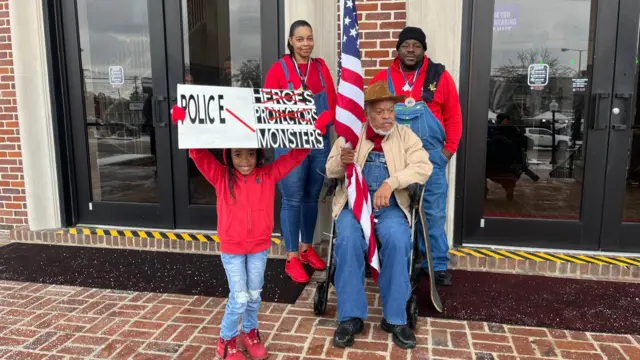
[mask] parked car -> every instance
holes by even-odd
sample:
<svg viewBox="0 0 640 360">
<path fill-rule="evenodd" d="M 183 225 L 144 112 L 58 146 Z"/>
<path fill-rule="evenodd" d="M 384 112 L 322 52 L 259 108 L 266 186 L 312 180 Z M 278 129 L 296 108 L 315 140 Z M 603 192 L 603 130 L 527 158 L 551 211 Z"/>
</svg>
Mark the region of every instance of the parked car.
<svg viewBox="0 0 640 360">
<path fill-rule="evenodd" d="M 525 136 L 529 139 L 529 143 L 530 147 L 552 147 L 553 135 L 550 129 L 543 128 L 525 128 Z M 556 148 L 565 149 L 571 146 L 572 140 L 570 136 L 555 134 Z"/>
</svg>

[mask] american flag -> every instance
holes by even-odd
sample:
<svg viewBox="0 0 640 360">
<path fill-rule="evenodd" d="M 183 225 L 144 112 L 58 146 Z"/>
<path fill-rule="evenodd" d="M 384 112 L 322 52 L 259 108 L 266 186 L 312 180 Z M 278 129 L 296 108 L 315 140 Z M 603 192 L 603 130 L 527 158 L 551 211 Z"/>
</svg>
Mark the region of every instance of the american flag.
<svg viewBox="0 0 640 360">
<path fill-rule="evenodd" d="M 344 138 L 346 143 L 356 149 L 363 124 L 366 120 L 364 110 L 364 82 L 359 43 L 359 32 L 356 5 L 356 0 L 341 0 L 342 34 L 338 90 L 335 128 L 337 135 Z M 346 167 L 346 175 L 348 199 L 349 205 L 362 227 L 364 236 L 368 244 L 367 260 L 371 268 L 373 280 L 377 282 L 380 266 L 377 246 L 374 229 L 374 220 L 370 194 L 360 168 L 357 164 L 351 164 Z"/>
</svg>

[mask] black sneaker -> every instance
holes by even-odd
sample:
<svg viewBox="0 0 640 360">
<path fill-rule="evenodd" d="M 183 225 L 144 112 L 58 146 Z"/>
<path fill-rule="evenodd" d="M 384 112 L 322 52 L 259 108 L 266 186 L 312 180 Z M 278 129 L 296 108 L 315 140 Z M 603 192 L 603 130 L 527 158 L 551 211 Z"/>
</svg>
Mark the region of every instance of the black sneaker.
<svg viewBox="0 0 640 360">
<path fill-rule="evenodd" d="M 435 271 L 434 274 L 435 278 L 435 282 L 437 286 L 452 286 L 452 279 L 451 275 L 448 271 L 444 270 L 446 271 Z"/>
<path fill-rule="evenodd" d="M 353 318 L 340 323 L 334 333 L 333 340 L 334 346 L 341 348 L 349 347 L 353 345 L 354 341 L 354 335 L 361 333 L 364 329 L 364 324 L 362 319 L 357 318 Z"/>
<path fill-rule="evenodd" d="M 416 338 L 413 332 L 407 324 L 403 325 L 391 325 L 383 318 L 381 322 L 381 328 L 386 332 L 391 333 L 394 344 L 403 349 L 410 349 L 415 348 L 416 344 Z"/>
</svg>

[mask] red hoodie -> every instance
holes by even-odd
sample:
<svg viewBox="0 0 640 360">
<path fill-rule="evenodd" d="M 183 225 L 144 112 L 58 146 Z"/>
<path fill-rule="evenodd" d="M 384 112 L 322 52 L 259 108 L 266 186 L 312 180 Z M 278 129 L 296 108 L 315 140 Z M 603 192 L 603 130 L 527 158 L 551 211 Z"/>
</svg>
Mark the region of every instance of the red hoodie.
<svg viewBox="0 0 640 360">
<path fill-rule="evenodd" d="M 306 80 L 307 87 L 314 95 L 326 89 L 327 96 L 328 108 L 331 114 L 329 121 L 331 124 L 335 118 L 336 100 L 336 89 L 329 69 L 323 59 L 319 58 L 313 58 L 311 62 L 311 70 L 309 75 Z M 271 89 L 288 89 L 288 83 L 286 78 L 280 61 L 276 61 L 272 66 L 268 72 L 265 79 L 264 88 Z M 282 58 L 286 63 L 288 71 L 289 79 L 296 90 L 302 86 L 301 79 L 297 72 L 292 57 L 287 55 Z M 308 64 L 297 64 L 304 77 L 308 70 Z M 323 89 L 320 77 L 320 70 L 325 82 L 325 88 Z"/>
<path fill-rule="evenodd" d="M 231 254 L 248 254 L 260 252 L 270 248 L 272 231 L 274 226 L 274 204 L 276 184 L 303 161 L 310 151 L 309 149 L 293 149 L 273 162 L 261 167 L 256 167 L 250 175 L 246 176 L 236 173 L 238 181 L 234 186 L 235 200 L 230 194 L 227 175 L 227 168 L 216 160 L 214 156 L 206 149 L 190 149 L 189 153 L 198 168 L 215 189 L 217 194 L 218 233 L 221 252 Z"/>
<path fill-rule="evenodd" d="M 441 77 L 434 95 L 433 101 L 427 105 L 432 112 L 441 122 L 445 130 L 446 138 L 444 148 L 453 154 L 457 151 L 462 134 L 462 115 L 458 92 L 454 81 L 449 72 L 445 70 Z M 391 67 L 391 75 L 395 90 L 397 94 L 410 95 L 416 100 L 422 98 L 422 92 L 427 70 L 428 59 L 425 55 L 424 61 L 411 92 L 402 90 L 405 85 L 403 73 L 400 67 L 400 59 L 396 58 Z M 387 81 L 387 70 L 385 69 L 377 74 L 371 81 L 370 84 L 379 81 Z M 407 79 L 412 80 L 415 72 L 405 73 Z"/>
</svg>

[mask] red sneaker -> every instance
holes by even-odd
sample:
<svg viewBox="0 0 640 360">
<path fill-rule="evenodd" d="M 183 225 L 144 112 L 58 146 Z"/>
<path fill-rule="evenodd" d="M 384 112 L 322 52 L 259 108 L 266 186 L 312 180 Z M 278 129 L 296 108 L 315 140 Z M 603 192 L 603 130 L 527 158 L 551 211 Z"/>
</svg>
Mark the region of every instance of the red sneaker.
<svg viewBox="0 0 640 360">
<path fill-rule="evenodd" d="M 311 246 L 308 249 L 300 253 L 300 258 L 301 262 L 309 264 L 313 268 L 318 271 L 322 271 L 326 269 L 326 264 L 324 261 Z"/>
<path fill-rule="evenodd" d="M 240 337 L 240 344 L 248 353 L 250 357 L 254 360 L 262 360 L 268 358 L 268 353 L 265 347 L 262 343 L 260 337 L 258 329 L 254 329 L 247 333 L 241 332 Z"/>
<path fill-rule="evenodd" d="M 309 283 L 310 279 L 304 268 L 300 259 L 294 257 L 286 261 L 285 270 L 286 273 L 294 282 L 304 284 Z"/>
<path fill-rule="evenodd" d="M 237 344 L 237 337 L 227 341 L 221 338 L 220 338 L 217 345 L 217 355 L 220 359 L 229 360 L 247 360 L 243 353 L 239 351 Z"/>
</svg>

